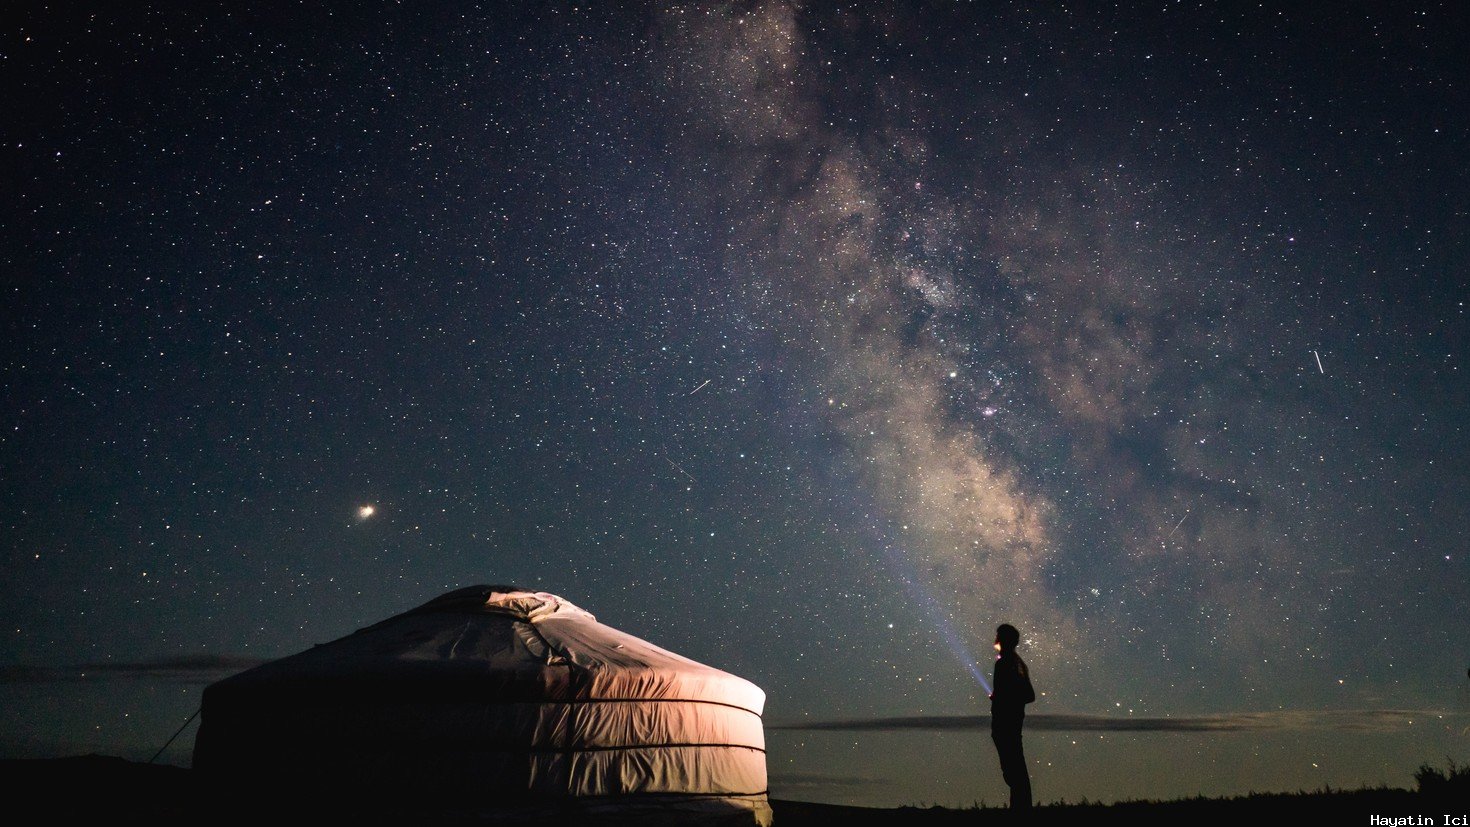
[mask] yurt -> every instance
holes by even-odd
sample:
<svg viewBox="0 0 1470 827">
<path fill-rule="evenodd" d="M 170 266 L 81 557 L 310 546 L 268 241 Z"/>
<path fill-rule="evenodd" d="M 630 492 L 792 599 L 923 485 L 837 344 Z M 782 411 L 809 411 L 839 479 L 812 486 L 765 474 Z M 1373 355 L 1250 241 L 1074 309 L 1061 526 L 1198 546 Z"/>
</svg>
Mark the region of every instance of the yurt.
<svg viewBox="0 0 1470 827">
<path fill-rule="evenodd" d="M 318 811 L 493 821 L 552 816 L 588 823 L 769 825 L 762 721 L 764 692 L 744 679 L 683 657 L 597 622 L 593 615 L 552 594 L 501 586 L 475 586 L 457 590 L 333 642 L 254 668 L 207 687 L 204 696 L 193 766 L 214 789 L 243 803 L 297 802 Z"/>
</svg>

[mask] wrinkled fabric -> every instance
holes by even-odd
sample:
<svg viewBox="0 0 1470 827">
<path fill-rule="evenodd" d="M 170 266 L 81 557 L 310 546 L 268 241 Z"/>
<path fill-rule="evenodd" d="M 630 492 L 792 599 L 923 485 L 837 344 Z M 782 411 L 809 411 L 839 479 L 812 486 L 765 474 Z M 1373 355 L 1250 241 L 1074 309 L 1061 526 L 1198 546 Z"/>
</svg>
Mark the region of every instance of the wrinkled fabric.
<svg viewBox="0 0 1470 827">
<path fill-rule="evenodd" d="M 338 640 L 231 677 L 206 688 L 194 765 L 218 777 L 237 776 L 256 784 L 282 778 L 316 787 L 347 786 L 386 802 L 433 801 L 444 811 L 483 812 L 486 793 L 508 806 L 594 798 L 657 807 L 679 800 L 722 814 L 769 823 L 762 714 L 765 693 L 749 682 L 598 623 L 593 615 L 554 595 L 471 586 Z M 720 805 L 720 797 L 737 797 L 740 803 Z"/>
</svg>

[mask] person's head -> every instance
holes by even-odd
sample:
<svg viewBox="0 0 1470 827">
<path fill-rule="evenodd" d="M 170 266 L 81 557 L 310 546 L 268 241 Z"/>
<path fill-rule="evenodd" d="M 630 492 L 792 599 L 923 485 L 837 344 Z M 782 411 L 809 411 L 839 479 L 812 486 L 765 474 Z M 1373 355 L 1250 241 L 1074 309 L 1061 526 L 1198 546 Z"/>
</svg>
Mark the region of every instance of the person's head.
<svg viewBox="0 0 1470 827">
<path fill-rule="evenodd" d="M 1019 643 L 1020 637 L 1019 631 L 1013 626 L 1009 624 L 1001 624 L 996 631 L 995 648 L 1000 652 L 1013 651 Z"/>
</svg>

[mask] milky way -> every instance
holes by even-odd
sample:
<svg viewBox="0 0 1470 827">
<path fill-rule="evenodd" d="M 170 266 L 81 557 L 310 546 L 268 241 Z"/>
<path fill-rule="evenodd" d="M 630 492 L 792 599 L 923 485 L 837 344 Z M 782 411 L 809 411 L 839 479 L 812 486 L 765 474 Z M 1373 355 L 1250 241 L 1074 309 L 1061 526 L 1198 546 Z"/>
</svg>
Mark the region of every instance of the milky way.
<svg viewBox="0 0 1470 827">
<path fill-rule="evenodd" d="M 667 16 L 672 81 L 708 132 L 696 132 L 691 150 L 724 146 L 730 183 L 721 192 L 736 233 L 723 264 L 737 291 L 755 285 L 756 311 L 803 360 L 853 461 L 853 485 L 876 498 L 874 520 L 968 625 L 980 650 L 993 617 L 1017 618 L 1049 674 L 1087 671 L 1089 684 L 1119 680 L 1090 655 L 1146 648 L 1162 682 L 1194 681 L 1173 666 L 1179 652 L 1208 652 L 1208 682 L 1236 681 L 1217 667 L 1226 662 L 1247 682 L 1260 679 L 1253 666 L 1274 657 L 1300 662 L 1342 657 L 1365 642 L 1336 628 L 1393 621 L 1365 610 L 1357 596 L 1382 585 L 1382 572 L 1339 538 L 1372 533 L 1381 504 L 1372 484 L 1351 488 L 1312 467 L 1328 463 L 1373 464 L 1374 443 L 1363 430 L 1384 414 L 1351 361 L 1329 379 L 1313 359 L 1333 320 L 1309 306 L 1290 256 L 1296 237 L 1275 238 L 1278 250 L 1249 250 L 1211 218 L 1245 204 L 1169 179 L 1178 172 L 1148 159 L 1150 147 L 1095 145 L 1058 154 L 1037 150 L 1038 137 L 1011 122 L 1028 117 L 996 92 L 925 88 L 923 66 L 874 78 L 863 116 L 839 125 L 823 102 L 829 85 L 850 82 L 803 32 L 792 7 L 768 6 L 713 15 L 683 8 Z M 1324 416 L 1324 396 L 1345 385 L 1362 394 Z M 1332 541 L 1318 535 L 1323 510 L 1337 514 Z M 1086 144 L 1090 127 L 1073 125 L 1069 143 Z M 964 143 L 961 162 L 943 150 Z"/>
</svg>

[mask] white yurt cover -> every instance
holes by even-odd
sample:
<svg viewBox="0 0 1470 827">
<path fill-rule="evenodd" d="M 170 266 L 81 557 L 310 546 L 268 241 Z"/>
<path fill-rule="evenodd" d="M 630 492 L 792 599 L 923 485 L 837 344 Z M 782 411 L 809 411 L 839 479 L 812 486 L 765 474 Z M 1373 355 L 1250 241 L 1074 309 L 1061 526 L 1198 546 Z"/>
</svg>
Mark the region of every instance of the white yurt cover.
<svg viewBox="0 0 1470 827">
<path fill-rule="evenodd" d="M 320 807 L 515 818 L 557 814 L 614 821 L 770 824 L 762 722 L 764 693 L 753 683 L 670 652 L 597 622 L 593 615 L 552 594 L 498 586 L 462 588 L 346 637 L 216 682 L 205 690 L 193 766 L 217 785 L 310 798 Z"/>
</svg>

